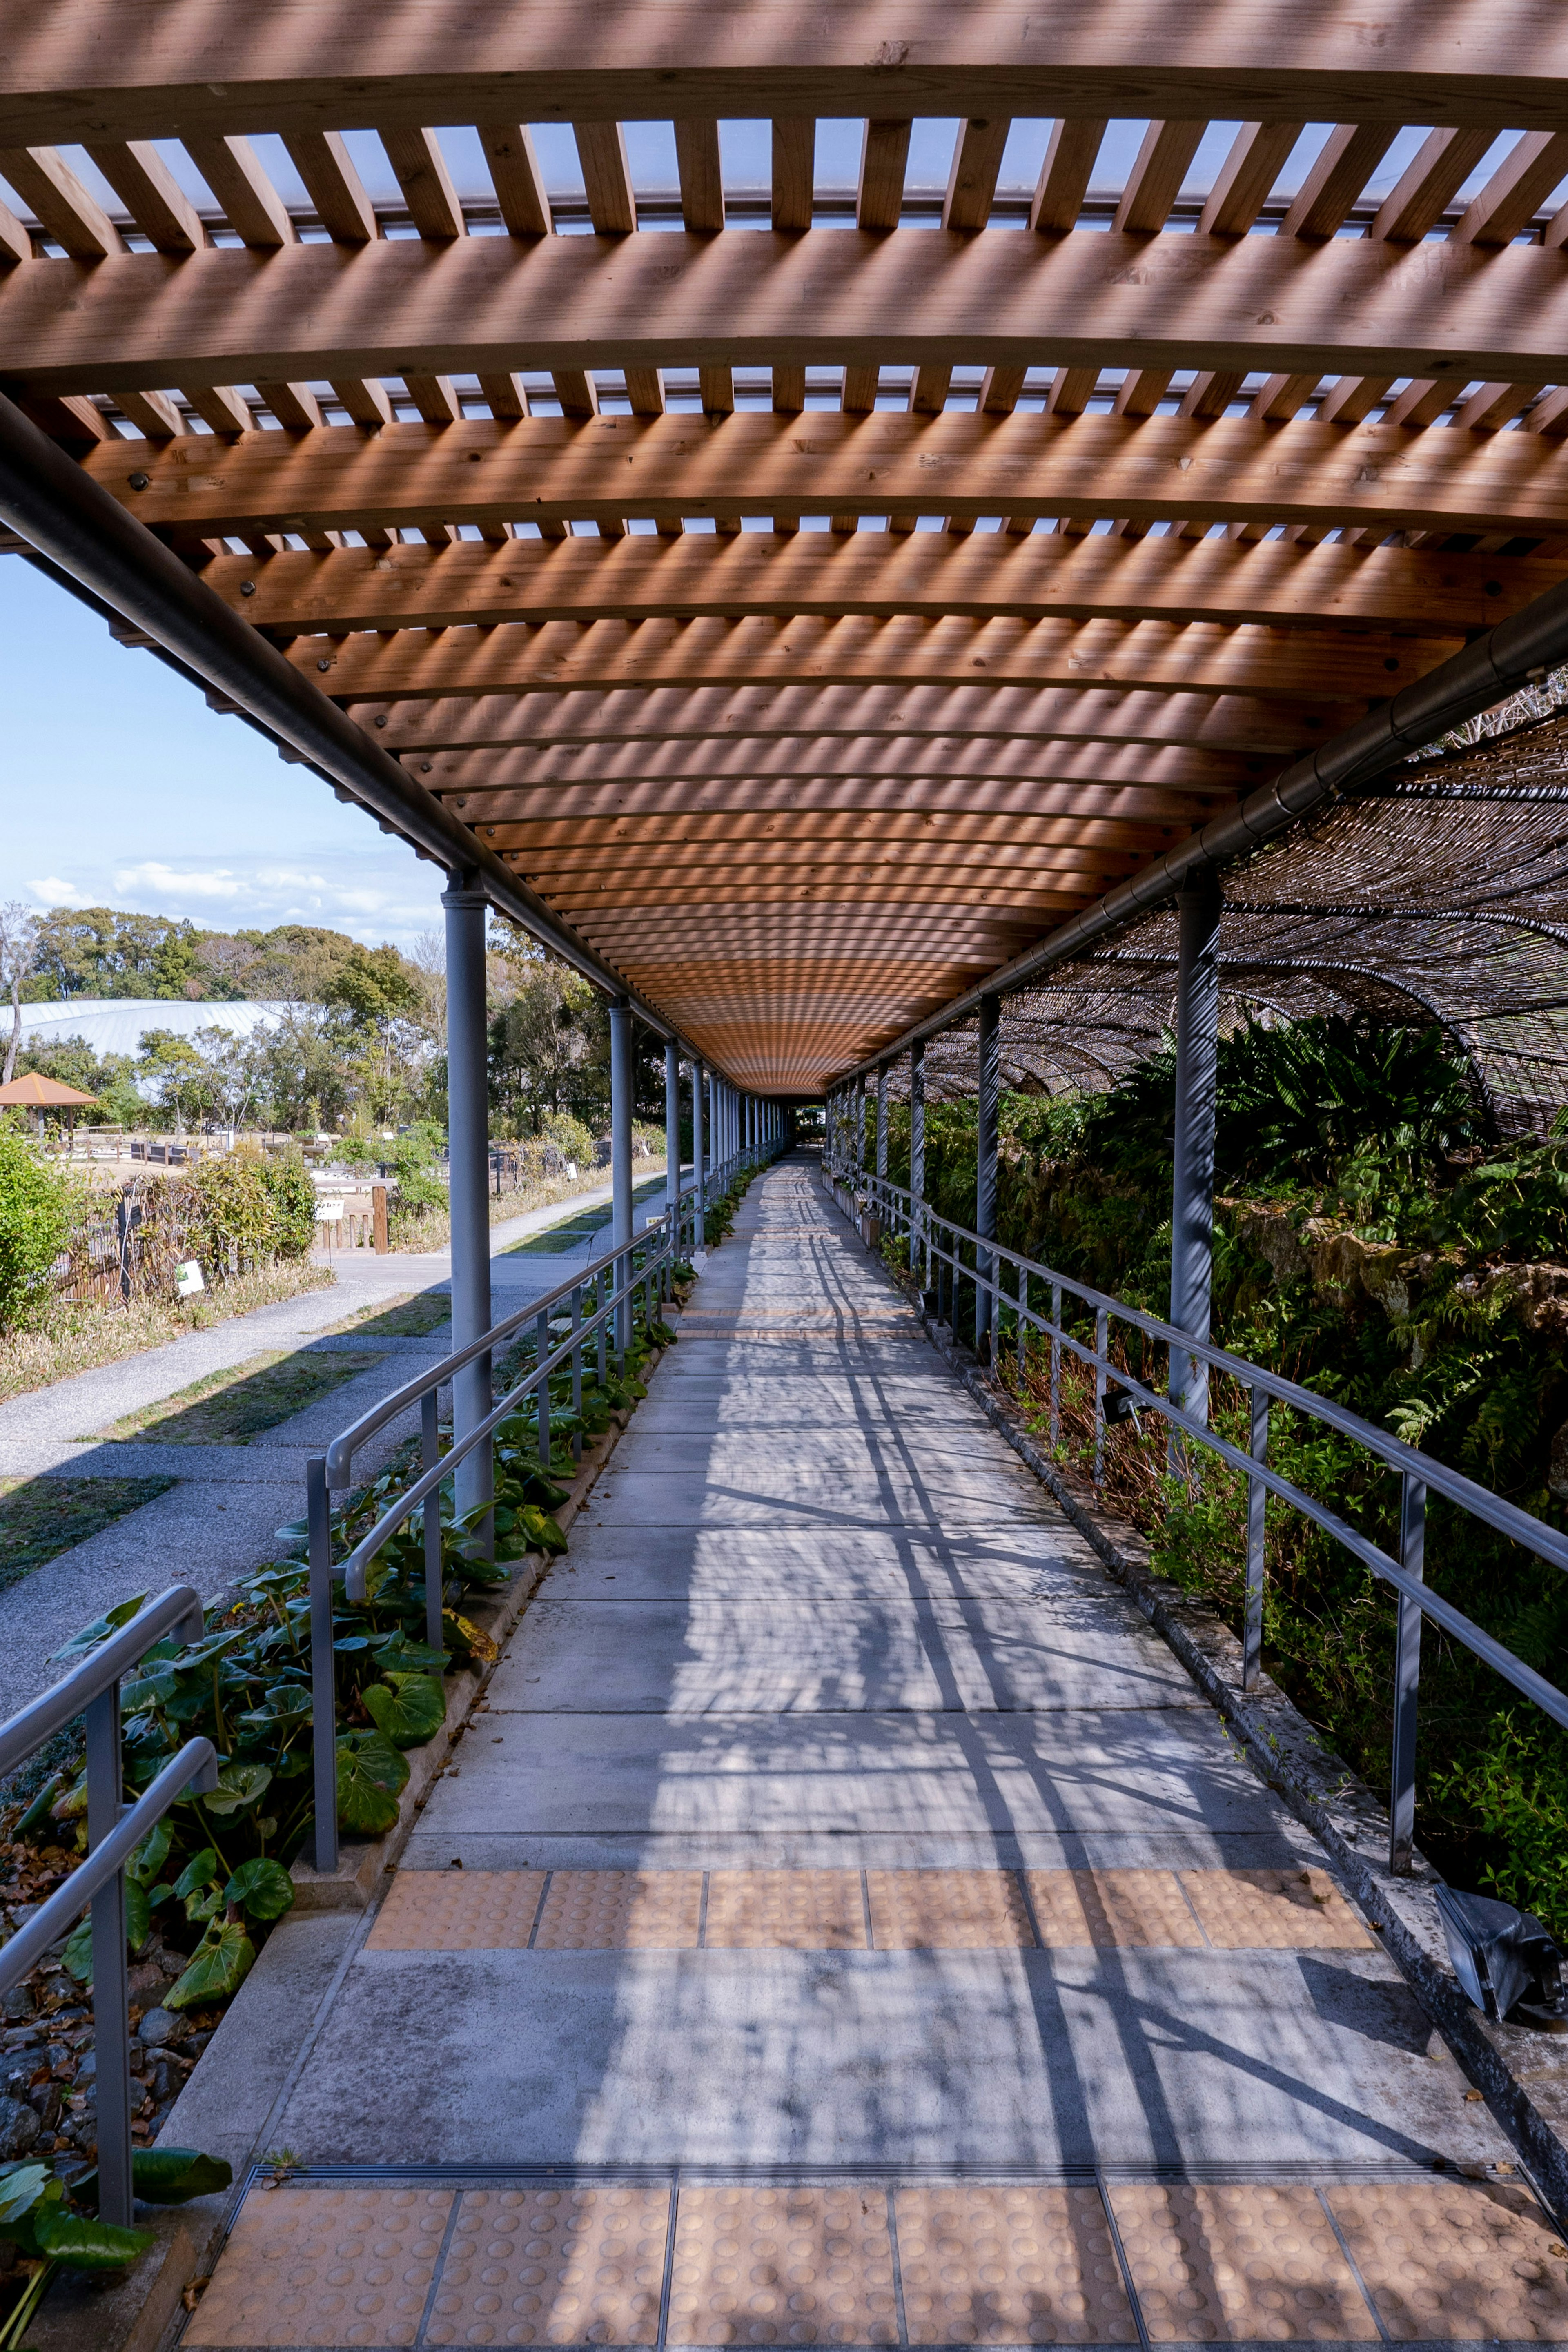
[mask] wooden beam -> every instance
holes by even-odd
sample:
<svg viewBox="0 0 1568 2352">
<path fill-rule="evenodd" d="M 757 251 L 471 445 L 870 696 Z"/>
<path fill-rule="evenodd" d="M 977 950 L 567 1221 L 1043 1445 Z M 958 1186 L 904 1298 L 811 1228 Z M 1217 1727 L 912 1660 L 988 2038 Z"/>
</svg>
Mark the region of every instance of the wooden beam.
<svg viewBox="0 0 1568 2352">
<path fill-rule="evenodd" d="M 380 131 L 381 142 L 406 202 L 413 223 L 423 238 L 447 242 L 468 234 L 461 205 L 436 134 L 428 129 L 389 126 Z"/>
<path fill-rule="evenodd" d="M 321 376 L 569 366 L 938 363 L 1246 369 L 1557 380 L 1568 335 L 1568 293 L 1558 256 L 1539 247 L 1435 243 L 1414 271 L 1403 251 L 1378 240 L 1105 235 L 1061 237 L 921 233 L 865 236 L 847 231 L 804 238 L 764 232 L 700 237 L 662 230 L 623 240 L 614 260 L 595 237 L 384 239 L 357 248 L 302 243 L 268 255 L 223 247 L 193 255 L 172 272 L 163 256 L 117 254 L 79 281 L 54 268 L 13 270 L 0 289 L 0 344 L 7 374 L 54 392 L 158 387 L 173 381 L 312 380 Z"/>
<path fill-rule="evenodd" d="M 855 226 L 863 232 L 886 233 L 898 227 L 912 126 L 909 119 L 872 117 L 864 123 Z"/>
<path fill-rule="evenodd" d="M 1030 209 L 1029 228 L 1043 236 L 1064 237 L 1071 232 L 1081 212 L 1089 179 L 1107 126 L 1107 118 L 1094 119 L 1063 114 L 1055 121 Z"/>
<path fill-rule="evenodd" d="M 687 231 L 705 236 L 721 231 L 725 224 L 719 125 L 713 118 L 679 118 L 674 126 L 683 222 Z"/>
<path fill-rule="evenodd" d="M 182 142 L 233 229 L 247 247 L 258 251 L 274 251 L 297 242 L 297 234 L 283 201 L 246 138 L 189 134 Z"/>
<path fill-rule="evenodd" d="M 1243 122 L 1215 181 L 1200 217 L 1199 231 L 1205 236 L 1240 236 L 1249 232 L 1301 131 L 1299 122 Z"/>
<path fill-rule="evenodd" d="M 1155 236 L 1165 225 L 1207 123 L 1202 119 L 1190 121 L 1151 121 L 1121 196 L 1112 225 L 1115 232 L 1133 236 Z"/>
<path fill-rule="evenodd" d="M 1229 542 L 1037 533 L 1021 542 L 994 535 L 857 533 L 746 534 L 723 543 L 708 535 L 514 541 L 499 553 L 468 542 L 431 552 L 410 547 L 378 554 L 349 548 L 334 564 L 277 563 L 244 609 L 255 625 L 278 633 L 334 634 L 567 619 L 899 614 L 1196 619 L 1280 625 L 1397 626 L 1435 635 L 1498 620 L 1564 578 L 1563 563 L 1387 548 L 1374 556 L 1339 545 L 1300 547 L 1277 541 L 1244 552 Z M 204 576 L 239 609 L 235 564 L 219 558 Z M 296 519 L 263 519 L 262 529 L 300 528 Z M 305 511 L 319 528 L 352 527 Z M 196 514 L 188 527 L 217 530 Z"/>
<path fill-rule="evenodd" d="M 995 192 L 998 174 L 1011 125 L 1008 116 L 974 118 L 963 122 L 955 145 L 941 223 L 949 231 L 975 232 L 986 226 Z"/>
<path fill-rule="evenodd" d="M 1342 120 L 1358 105 L 1369 120 L 1568 129 L 1568 29 L 1549 0 L 1500 0 L 1480 16 L 1405 9 L 1369 39 L 1365 14 L 1340 5 L 1304 12 L 1295 0 L 1266 0 L 1217 24 L 1212 11 L 1080 6 L 1076 0 L 1038 0 L 1025 13 L 1005 0 L 908 0 L 892 40 L 879 42 L 860 11 L 739 12 L 701 0 L 537 0 L 526 10 L 476 11 L 470 0 L 431 0 L 377 25 L 369 45 L 363 5 L 320 0 L 289 21 L 285 43 L 271 11 L 170 14 L 157 0 L 79 0 L 68 11 L 47 10 L 10 28 L 0 84 L 0 141 L 160 137 L 174 130 L 294 130 L 329 122 L 472 123 L 503 97 L 522 120 L 560 121 L 804 113 L 858 119 L 900 106 L 909 114 L 1145 115 L 1154 91 L 1166 110 L 1213 119 Z"/>
<path fill-rule="evenodd" d="M 353 248 L 374 244 L 382 235 L 374 206 L 339 132 L 308 131 L 286 135 L 285 146 L 334 245 Z"/>
<path fill-rule="evenodd" d="M 1009 826 L 1059 819 L 1079 831 L 1106 825 L 1174 840 L 1215 813 L 1215 793 L 1138 783 L 974 777 L 808 777 L 796 782 L 773 775 L 722 780 L 561 784 L 531 801 L 526 788 L 491 796 L 482 791 L 438 795 L 467 823 L 533 822 L 547 809 L 550 820 L 578 825 L 678 820 L 683 824 L 797 817 L 803 822 L 829 822 L 838 814 L 858 824 L 889 822 L 902 813 L 935 824 L 955 815 L 976 821 L 991 816 Z"/>
<path fill-rule="evenodd" d="M 1392 243 L 1418 243 L 1435 225 L 1461 184 L 1480 161 L 1491 142 L 1491 134 L 1484 130 L 1446 128 L 1432 131 L 1381 207 L 1369 232 L 1371 237 Z"/>
<path fill-rule="evenodd" d="M 812 115 L 776 117 L 772 123 L 772 179 L 771 222 L 776 232 L 797 233 L 809 229 L 813 221 L 816 122 Z"/>
<path fill-rule="evenodd" d="M 1568 170 L 1568 133 L 1524 132 L 1470 204 L 1452 235 L 1455 241 L 1500 247 L 1525 230 Z"/>
<path fill-rule="evenodd" d="M 940 416 L 813 414 L 808 436 L 793 418 L 755 412 L 731 415 L 719 431 L 691 415 L 598 418 L 588 429 L 568 418 L 466 421 L 444 430 L 402 424 L 366 442 L 341 427 L 293 446 L 258 434 L 228 453 L 220 470 L 202 443 L 94 459 L 94 475 L 147 521 L 217 531 L 301 513 L 324 528 L 416 525 L 426 520 L 555 520 L 849 512 L 997 514 L 1158 520 L 1185 515 L 1220 523 L 1254 519 L 1469 532 L 1558 532 L 1568 526 L 1568 459 L 1550 438 L 1511 433 L 1489 445 L 1483 465 L 1469 436 L 1443 430 L 1415 436 L 1386 424 L 1357 429 L 1305 418 L 1280 428 L 1249 418 L 989 415 L 949 411 Z M 584 417 L 593 412 L 586 377 L 580 393 Z M 130 491 L 132 472 L 147 474 L 146 488 Z"/>
<path fill-rule="evenodd" d="M 72 260 L 94 262 L 126 251 L 123 236 L 78 177 L 50 147 L 0 149 L 0 173 L 39 221 L 45 236 L 60 245 Z"/>
<path fill-rule="evenodd" d="M 602 236 L 626 236 L 637 230 L 637 211 L 623 131 L 618 121 L 592 121 L 574 124 L 590 215 L 595 232 Z"/>
<path fill-rule="evenodd" d="M 552 226 L 552 215 L 528 125 L 507 121 L 482 120 L 476 128 L 489 172 L 505 226 L 511 236 L 526 238 L 550 234 Z"/>
<path fill-rule="evenodd" d="M 154 147 L 146 142 L 92 142 L 86 152 L 125 205 L 133 221 L 162 254 L 184 255 L 203 248 L 211 241 L 195 210 Z"/>
<path fill-rule="evenodd" d="M 482 838 L 520 853 L 573 851 L 592 854 L 594 844 L 630 858 L 668 845 L 771 841 L 808 845 L 863 840 L 869 813 L 858 808 L 826 813 L 792 806 L 771 811 L 734 810 L 682 814 L 633 814 L 608 811 L 585 818 L 574 813 L 520 818 L 502 815 L 497 808 L 485 808 L 470 820 Z M 1065 846 L 1151 856 L 1180 837 L 1180 828 L 1014 812 L 978 811 L 965 804 L 940 812 L 894 804 L 875 815 L 876 838 L 904 843 L 984 843 Z"/>
<path fill-rule="evenodd" d="M 1288 209 L 1281 229 L 1282 236 L 1319 243 L 1337 235 L 1396 135 L 1399 127 L 1386 121 L 1342 123 L 1332 129 Z"/>
</svg>

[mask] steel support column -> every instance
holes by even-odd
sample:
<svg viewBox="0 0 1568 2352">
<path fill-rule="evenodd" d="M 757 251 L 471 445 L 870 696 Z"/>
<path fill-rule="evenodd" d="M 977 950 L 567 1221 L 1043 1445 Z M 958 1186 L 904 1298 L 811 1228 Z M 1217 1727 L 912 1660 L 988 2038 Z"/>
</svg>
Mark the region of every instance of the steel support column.
<svg viewBox="0 0 1568 2352">
<path fill-rule="evenodd" d="M 996 1194 L 1000 1057 L 1000 999 L 994 995 L 983 996 L 979 1010 L 976 1197 L 975 1231 L 984 1240 L 994 1239 L 996 1232 Z M 992 1300 L 984 1286 L 993 1272 L 993 1255 L 988 1250 L 976 1249 L 975 1350 L 984 1360 L 994 1351 L 994 1332 Z"/>
<path fill-rule="evenodd" d="M 468 885 L 468 877 L 454 874 L 442 898 L 446 924 L 449 1189 L 451 1244 L 452 1343 L 458 1350 L 482 1336 L 491 1324 L 488 1157 L 487 1007 L 485 965 L 486 896 Z M 453 1436 L 459 1441 L 487 1415 L 492 1403 L 491 1360 L 488 1354 L 456 1373 L 453 1382 Z M 456 1501 L 459 1516 L 492 1501 L 493 1457 L 489 1444 L 480 1444 L 458 1466 Z M 493 1521 L 484 1521 L 486 1551 L 493 1557 Z"/>
<path fill-rule="evenodd" d="M 632 1121 L 633 1096 L 632 1016 L 630 1004 L 619 999 L 609 1005 L 613 1205 L 612 1246 L 626 1255 L 616 1260 L 616 1287 L 624 1286 L 630 1279 L 633 1220 Z M 631 1338 L 631 1301 L 624 1299 L 616 1312 L 616 1349 L 624 1352 Z"/>
<path fill-rule="evenodd" d="M 889 1068 L 884 1065 L 878 1070 L 876 1092 L 875 1162 L 877 1176 L 885 1179 L 888 1172 L 888 1124 L 889 1108 L 888 1096 Z"/>
<path fill-rule="evenodd" d="M 694 1233 L 694 1248 L 702 1249 L 706 1245 L 705 1215 L 707 1201 L 707 1182 L 705 1168 L 706 1126 L 704 1116 L 704 1066 L 700 1059 L 692 1064 L 692 1134 L 694 1182 L 696 1194 Z"/>
<path fill-rule="evenodd" d="M 855 1170 L 857 1183 L 863 1178 L 866 1162 L 866 1102 L 865 1081 L 863 1077 L 855 1083 Z"/>
<path fill-rule="evenodd" d="M 1208 1340 L 1210 1323 L 1219 984 L 1219 922 L 1222 897 L 1218 877 L 1210 871 L 1194 877 L 1178 895 L 1179 942 L 1170 1322 L 1194 1339 Z M 1192 1417 L 1207 1423 L 1207 1366 L 1183 1351 L 1172 1350 L 1168 1392 Z M 1173 1468 L 1182 1461 L 1180 1438 L 1173 1432 L 1171 1452 Z"/>
<path fill-rule="evenodd" d="M 925 1046 L 922 1041 L 911 1048 L 910 1107 L 910 1122 L 909 1184 L 912 1199 L 911 1272 L 915 1271 L 914 1249 L 924 1242 L 923 1226 L 920 1206 L 924 1201 L 925 1171 Z M 929 1256 L 923 1269 L 923 1287 L 930 1288 L 931 1278 Z"/>
<path fill-rule="evenodd" d="M 680 1189 L 679 1111 L 680 1062 L 679 1047 L 673 1040 L 667 1040 L 665 1060 L 665 1110 L 667 1164 L 666 1203 L 670 1221 L 671 1238 L 677 1239 Z"/>
</svg>

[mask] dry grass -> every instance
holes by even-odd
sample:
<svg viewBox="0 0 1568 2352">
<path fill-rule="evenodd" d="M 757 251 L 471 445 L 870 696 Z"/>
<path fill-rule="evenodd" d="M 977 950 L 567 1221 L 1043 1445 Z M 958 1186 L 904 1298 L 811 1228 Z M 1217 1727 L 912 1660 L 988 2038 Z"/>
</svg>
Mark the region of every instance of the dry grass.
<svg viewBox="0 0 1568 2352">
<path fill-rule="evenodd" d="M 606 1168 L 591 1171 L 589 1181 L 562 1177 L 542 1179 L 513 1192 L 489 1196 L 489 1220 L 492 1227 L 542 1207 L 572 1202 L 610 1184 L 610 1171 Z M 391 1253 L 426 1253 L 447 1248 L 450 1240 L 450 1221 L 444 1212 L 429 1210 L 417 1216 L 399 1217 L 394 1211 L 388 1230 Z M 664 1171 L 662 1160 L 634 1165 L 634 1181 L 637 1185 Z"/>
<path fill-rule="evenodd" d="M 43 1328 L 0 1340 L 0 1402 L 46 1386 L 80 1371 L 114 1362 L 227 1319 L 334 1285 L 332 1271 L 308 1262 L 289 1262 L 238 1277 L 190 1301 L 133 1301 L 125 1307 L 60 1307 Z"/>
</svg>

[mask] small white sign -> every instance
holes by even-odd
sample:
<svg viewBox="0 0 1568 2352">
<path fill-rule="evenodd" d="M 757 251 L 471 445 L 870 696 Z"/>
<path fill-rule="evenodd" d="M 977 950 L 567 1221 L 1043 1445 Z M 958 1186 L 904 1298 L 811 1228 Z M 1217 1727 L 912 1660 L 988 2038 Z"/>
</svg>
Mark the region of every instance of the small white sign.
<svg viewBox="0 0 1568 2352">
<path fill-rule="evenodd" d="M 565 1166 L 565 1174 L 569 1180 L 576 1181 L 580 1175 L 577 1163 L 569 1160 Z"/>
<path fill-rule="evenodd" d="M 316 1209 L 316 1221 L 332 1223 L 341 1222 L 344 1213 L 344 1201 L 341 1198 L 327 1198 L 318 1202 Z"/>
<path fill-rule="evenodd" d="M 175 1269 L 174 1285 L 177 1296 L 184 1298 L 205 1292 L 205 1285 L 198 1261 L 191 1260 L 178 1264 Z"/>
</svg>

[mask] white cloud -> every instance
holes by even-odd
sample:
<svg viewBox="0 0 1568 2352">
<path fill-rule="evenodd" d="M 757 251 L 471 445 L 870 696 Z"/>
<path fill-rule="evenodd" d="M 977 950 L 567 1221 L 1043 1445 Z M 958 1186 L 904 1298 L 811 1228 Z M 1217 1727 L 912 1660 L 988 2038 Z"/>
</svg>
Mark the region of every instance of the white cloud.
<svg viewBox="0 0 1568 2352">
<path fill-rule="evenodd" d="M 27 887 L 37 899 L 46 907 L 67 906 L 84 906 L 91 903 L 90 895 L 61 877 L 47 877 L 29 882 Z"/>
<path fill-rule="evenodd" d="M 245 885 L 227 868 L 181 872 L 153 859 L 138 866 L 119 869 L 114 876 L 115 889 L 123 892 L 149 891 L 167 897 L 232 900 L 249 894 Z"/>
</svg>

